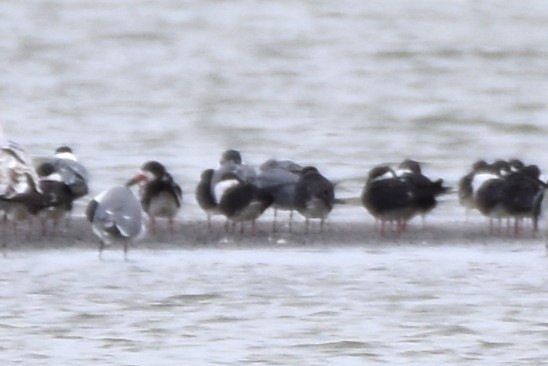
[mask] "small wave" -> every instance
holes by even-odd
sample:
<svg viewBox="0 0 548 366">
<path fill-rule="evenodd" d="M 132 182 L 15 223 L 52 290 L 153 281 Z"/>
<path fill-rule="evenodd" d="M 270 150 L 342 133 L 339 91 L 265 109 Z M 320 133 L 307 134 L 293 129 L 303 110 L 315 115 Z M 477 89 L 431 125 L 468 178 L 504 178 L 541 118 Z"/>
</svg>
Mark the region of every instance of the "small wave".
<svg viewBox="0 0 548 366">
<path fill-rule="evenodd" d="M 246 319 L 240 317 L 226 316 L 221 315 L 223 316 L 218 316 L 203 320 L 201 323 L 206 324 L 218 324 L 229 323 L 238 322 L 246 320 Z"/>
<path fill-rule="evenodd" d="M 185 303 L 196 302 L 207 301 L 217 299 L 223 297 L 217 293 L 204 293 L 202 294 L 186 294 L 174 295 L 167 298 L 164 300 L 168 303 Z"/>
<path fill-rule="evenodd" d="M 503 348 L 507 348 L 513 346 L 513 344 L 508 342 L 505 342 L 489 341 L 482 340 L 479 342 L 482 348 L 488 349 Z"/>
<path fill-rule="evenodd" d="M 300 344 L 293 346 L 299 348 L 314 348 L 326 350 L 357 350 L 374 348 L 375 346 L 369 343 L 358 341 L 343 340 L 341 341 L 337 341 L 321 343 Z"/>
</svg>

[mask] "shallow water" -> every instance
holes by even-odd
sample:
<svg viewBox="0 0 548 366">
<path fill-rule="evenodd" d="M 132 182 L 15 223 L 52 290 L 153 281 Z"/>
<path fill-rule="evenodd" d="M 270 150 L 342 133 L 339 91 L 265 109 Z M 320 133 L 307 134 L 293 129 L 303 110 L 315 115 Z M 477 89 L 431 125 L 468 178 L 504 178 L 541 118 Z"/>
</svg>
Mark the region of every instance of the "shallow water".
<svg viewBox="0 0 548 366">
<path fill-rule="evenodd" d="M 105 252 L 105 262 L 97 261 L 95 253 L 84 251 L 55 252 L 20 252 L 5 261 L 0 271 L 1 292 L 0 315 L 1 360 L 24 364 L 77 364 L 106 363 L 114 365 L 178 364 L 182 362 L 199 365 L 280 364 L 304 363 L 308 365 L 397 364 L 415 363 L 436 365 L 443 364 L 476 363 L 541 364 L 546 356 L 547 333 L 546 268 L 546 254 L 537 247 L 509 245 L 501 247 L 410 247 L 406 246 L 326 249 L 320 250 L 256 250 L 134 251 L 131 262 L 124 262 L 119 252 Z"/>
<path fill-rule="evenodd" d="M 47 0 L 0 2 L 0 121 L 8 137 L 25 145 L 34 156 L 49 155 L 59 144 L 70 144 L 91 172 L 93 193 L 128 179 L 145 160 L 158 159 L 168 166 L 185 190 L 183 220 L 203 218 L 192 195 L 201 170 L 214 166 L 225 148 L 240 148 L 247 162 L 256 166 L 272 156 L 315 165 L 327 176 L 339 182 L 337 194 L 346 198 L 359 195 L 367 170 L 377 164 L 412 157 L 425 163 L 426 173 L 454 184 L 474 160 L 517 157 L 547 170 L 548 104 L 548 9 L 543 1 L 527 0 L 515 4 L 465 0 L 449 4 L 435 1 L 239 1 L 91 1 Z M 546 357 L 545 250 L 538 244 L 497 245 L 480 243 L 429 247 L 398 245 L 357 249 L 334 241 L 333 249 L 132 251 L 132 262 L 124 264 L 118 251 L 110 252 L 102 263 L 92 251 L 21 251 L 7 257 L 0 269 L 0 360 L 5 364 L 182 364 L 318 364 L 390 364 L 505 363 L 540 364 Z M 450 196 L 433 215 L 431 221 L 463 220 L 463 211 Z M 370 220 L 362 208 L 338 208 L 333 219 Z"/>
</svg>

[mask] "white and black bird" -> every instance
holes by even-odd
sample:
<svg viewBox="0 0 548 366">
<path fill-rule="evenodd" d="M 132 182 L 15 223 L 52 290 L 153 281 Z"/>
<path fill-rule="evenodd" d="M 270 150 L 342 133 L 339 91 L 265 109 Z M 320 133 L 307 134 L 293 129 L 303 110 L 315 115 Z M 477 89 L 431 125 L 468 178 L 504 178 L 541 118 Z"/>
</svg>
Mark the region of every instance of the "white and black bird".
<svg viewBox="0 0 548 366">
<path fill-rule="evenodd" d="M 48 160 L 53 166 L 56 172 L 60 175 L 62 180 L 69 189 L 72 195 L 73 201 L 88 194 L 89 190 L 89 173 L 83 164 L 79 162 L 72 149 L 67 146 L 61 146 L 55 150 L 54 157 Z"/>
<path fill-rule="evenodd" d="M 363 190 L 361 199 L 363 205 L 372 216 L 381 223 L 380 232 L 381 236 L 384 236 L 386 232 L 385 228 L 387 223 L 392 224 L 396 223 L 396 231 L 399 235 L 406 229 L 407 223 L 417 212 L 418 208 L 414 204 L 414 199 L 413 190 L 411 184 L 399 178 L 392 168 L 387 165 L 382 165 L 374 168 L 369 172 L 367 180 Z"/>
<path fill-rule="evenodd" d="M 231 222 L 233 229 L 236 223 L 241 223 L 241 231 L 243 234 L 245 222 L 251 222 L 252 226 L 252 231 L 255 232 L 255 225 L 256 219 L 273 203 L 273 197 L 269 189 L 262 189 L 249 182 L 244 180 L 235 173 L 229 172 L 224 175 L 217 183 L 215 187 L 215 196 L 218 203 L 218 211 L 228 219 L 225 227 L 227 231 Z"/>
<path fill-rule="evenodd" d="M 138 200 L 128 187 L 124 186 L 116 186 L 101 193 L 90 201 L 87 207 L 86 216 L 92 227 L 93 231 L 100 241 L 99 252 L 100 259 L 105 245 L 118 244 L 122 244 L 124 249 L 124 257 L 127 261 L 127 254 L 129 246 L 144 232 L 141 206 Z"/>
<path fill-rule="evenodd" d="M 487 171 L 482 171 L 474 175 L 472 182 L 472 188 L 474 204 L 479 212 L 489 219 L 490 227 L 490 231 L 493 232 L 493 220 L 500 220 L 509 216 L 508 212 L 502 204 L 504 192 L 504 187 L 506 183 L 506 177 L 510 171 L 510 167 L 506 160 L 498 160 L 489 165 Z"/>
<path fill-rule="evenodd" d="M 546 183 L 540 180 L 540 169 L 535 165 L 526 165 L 518 159 L 505 160 L 499 159 L 492 163 L 487 163 L 483 161 L 474 164 L 471 172 L 462 178 L 459 183 L 459 198 L 464 207 L 477 209 L 480 213 L 489 219 L 489 227 L 490 233 L 494 233 L 494 221 L 498 221 L 498 231 L 501 232 L 501 223 L 503 219 L 514 220 L 514 235 L 519 236 L 521 229 L 521 224 L 524 219 L 534 219 L 535 211 L 535 201 L 540 192 L 546 187 Z"/>
<path fill-rule="evenodd" d="M 220 214 L 217 201 L 211 189 L 211 184 L 214 172 L 214 169 L 205 169 L 201 174 L 200 180 L 196 187 L 195 192 L 195 196 L 198 203 L 201 209 L 205 212 L 207 217 L 208 229 L 211 230 L 211 217 L 217 214 Z"/>
<path fill-rule="evenodd" d="M 533 165 L 520 166 L 506 176 L 504 180 L 504 184 L 502 188 L 501 205 L 505 213 L 514 220 L 514 236 L 519 236 L 522 228 L 522 222 L 526 219 L 532 219 L 534 223 L 535 207 L 535 201 L 540 193 L 545 191 L 547 184 L 540 179 L 541 173 L 538 165 L 532 164 Z"/>
<path fill-rule="evenodd" d="M 73 193 L 53 164 L 46 162 L 39 165 L 36 170 L 39 177 L 39 187 L 41 191 L 43 206 L 39 212 L 42 222 L 42 234 L 44 235 L 47 230 L 47 221 L 53 221 L 53 232 L 57 229 L 59 220 L 72 210 L 74 197 Z"/>
<path fill-rule="evenodd" d="M 320 219 L 320 231 L 323 231 L 324 222 L 333 208 L 335 202 L 334 185 L 325 177 L 320 173 L 316 167 L 310 166 L 306 166 L 301 171 L 295 189 L 295 198 L 294 202 L 296 210 L 305 217 L 305 232 L 308 233 L 309 229 L 309 219 Z"/>
<path fill-rule="evenodd" d="M 459 179 L 457 192 L 458 196 L 459 203 L 466 209 L 466 213 L 477 208 L 474 196 L 474 189 L 473 182 L 476 176 L 480 174 L 492 174 L 491 170 L 491 166 L 484 160 L 479 160 L 473 164 L 470 171 L 465 175 Z"/>
<path fill-rule="evenodd" d="M 399 179 L 409 184 L 412 190 L 413 198 L 413 203 L 412 203 L 416 210 L 416 212 L 422 216 L 424 225 L 425 216 L 433 210 L 438 205 L 438 197 L 449 192 L 451 189 L 443 184 L 443 179 L 432 180 L 423 174 L 420 164 L 416 160 L 406 159 L 397 166 L 396 174 Z"/>
<path fill-rule="evenodd" d="M 202 197 L 216 204 L 216 210 L 226 217 L 227 221 L 224 228 L 228 231 L 230 222 L 234 228 L 236 223 L 241 223 L 241 231 L 244 231 L 244 222 L 251 222 L 253 230 L 255 232 L 255 220 L 272 204 L 272 197 L 270 193 L 256 185 L 256 181 L 257 175 L 255 169 L 251 166 L 244 164 L 240 152 L 236 150 L 231 149 L 224 151 L 219 162 L 219 167 L 212 172 L 210 184 L 210 190 L 211 196 L 208 197 L 205 192 L 201 193 Z M 207 171 L 205 179 L 209 179 L 210 172 Z"/>
<path fill-rule="evenodd" d="M 127 187 L 135 184 L 139 184 L 139 194 L 142 207 L 149 217 L 152 233 L 156 233 L 156 218 L 164 218 L 168 220 L 171 233 L 174 233 L 174 219 L 182 205 L 183 193 L 181 188 L 174 180 L 171 174 L 166 170 L 165 166 L 157 161 L 147 161 L 141 168 L 137 175 L 126 183 Z"/>
</svg>

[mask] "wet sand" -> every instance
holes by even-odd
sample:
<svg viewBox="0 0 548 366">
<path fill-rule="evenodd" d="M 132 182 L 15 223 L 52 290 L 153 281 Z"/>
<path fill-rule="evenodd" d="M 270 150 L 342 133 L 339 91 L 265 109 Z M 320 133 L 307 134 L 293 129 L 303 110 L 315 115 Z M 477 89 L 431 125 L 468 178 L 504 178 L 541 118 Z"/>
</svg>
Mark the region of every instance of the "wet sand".
<svg viewBox="0 0 548 366">
<path fill-rule="evenodd" d="M 226 233 L 223 221 L 214 221 L 210 231 L 205 220 L 177 221 L 175 231 L 172 235 L 167 228 L 167 223 L 159 221 L 156 233 L 147 232 L 131 246 L 136 249 L 169 249 L 232 248 L 289 247 L 329 247 L 391 245 L 426 245 L 430 246 L 449 245 L 487 245 L 510 244 L 543 245 L 544 241 L 539 234 L 533 234 L 530 227 L 525 227 L 518 237 L 514 236 L 513 228 L 502 227 L 495 233 L 491 234 L 485 222 L 441 221 L 427 223 L 424 228 L 420 222 L 411 222 L 406 231 L 399 235 L 391 230 L 382 237 L 373 222 L 345 221 L 329 221 L 320 233 L 317 221 L 311 224 L 309 233 L 305 233 L 304 222 L 294 223 L 291 232 L 286 224 L 279 223 L 276 232 L 272 231 L 272 221 L 258 221 L 255 232 L 247 224 L 243 234 L 239 228 L 233 233 Z M 89 224 L 83 217 L 71 218 L 70 224 L 62 222 L 55 233 L 49 229 L 44 236 L 39 225 L 34 225 L 30 234 L 26 225 L 22 225 L 14 232 L 12 227 L 4 226 L 2 238 L 7 250 L 29 250 L 75 248 L 98 248 L 98 240 L 93 233 Z"/>
</svg>

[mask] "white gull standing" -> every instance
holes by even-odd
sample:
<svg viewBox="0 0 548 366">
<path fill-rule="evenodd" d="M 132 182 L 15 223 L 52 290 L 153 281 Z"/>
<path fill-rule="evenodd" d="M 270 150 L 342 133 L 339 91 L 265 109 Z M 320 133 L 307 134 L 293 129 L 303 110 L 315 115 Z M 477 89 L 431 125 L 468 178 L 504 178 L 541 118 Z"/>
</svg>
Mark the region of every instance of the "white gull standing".
<svg viewBox="0 0 548 366">
<path fill-rule="evenodd" d="M 94 232 L 100 241 L 99 254 L 99 258 L 102 258 L 102 252 L 105 246 L 117 243 L 123 245 L 124 251 L 124 259 L 127 259 L 128 246 L 144 231 L 141 207 L 140 203 L 128 187 L 124 186 L 116 186 L 101 193 L 92 200 L 88 205 L 86 212 L 86 217 L 91 224 Z"/>
</svg>

